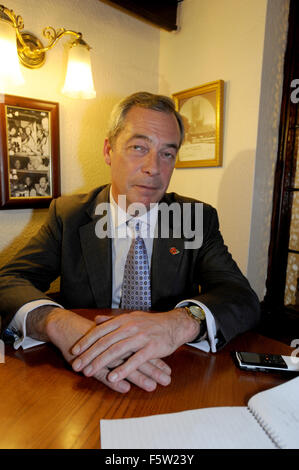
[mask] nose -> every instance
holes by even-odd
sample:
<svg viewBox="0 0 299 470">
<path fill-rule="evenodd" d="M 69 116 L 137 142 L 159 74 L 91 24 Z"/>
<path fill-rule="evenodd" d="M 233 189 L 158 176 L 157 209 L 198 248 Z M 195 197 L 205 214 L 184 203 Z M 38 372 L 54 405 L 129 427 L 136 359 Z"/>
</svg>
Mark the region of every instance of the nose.
<svg viewBox="0 0 299 470">
<path fill-rule="evenodd" d="M 152 176 L 154 176 L 160 173 L 160 165 L 158 152 L 154 150 L 150 150 L 145 157 L 143 162 L 142 171 Z"/>
</svg>

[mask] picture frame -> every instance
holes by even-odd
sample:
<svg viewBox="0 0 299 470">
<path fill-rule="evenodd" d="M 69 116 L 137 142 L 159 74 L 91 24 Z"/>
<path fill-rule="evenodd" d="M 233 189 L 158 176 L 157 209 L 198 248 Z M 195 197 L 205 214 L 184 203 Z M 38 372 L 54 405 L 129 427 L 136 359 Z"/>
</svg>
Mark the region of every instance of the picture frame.
<svg viewBox="0 0 299 470">
<path fill-rule="evenodd" d="M 176 168 L 197 167 L 216 167 L 222 165 L 223 129 L 223 104 L 224 84 L 224 80 L 218 80 L 206 84 L 179 92 L 173 94 L 172 97 L 175 103 L 176 109 L 182 115 L 185 129 L 185 138 L 178 154 L 175 166 Z"/>
<path fill-rule="evenodd" d="M 59 132 L 59 103 L 10 95 L 0 95 L 0 167 L 1 171 L 0 188 L 0 209 L 29 208 L 48 207 L 52 199 L 60 196 L 60 155 Z"/>
</svg>

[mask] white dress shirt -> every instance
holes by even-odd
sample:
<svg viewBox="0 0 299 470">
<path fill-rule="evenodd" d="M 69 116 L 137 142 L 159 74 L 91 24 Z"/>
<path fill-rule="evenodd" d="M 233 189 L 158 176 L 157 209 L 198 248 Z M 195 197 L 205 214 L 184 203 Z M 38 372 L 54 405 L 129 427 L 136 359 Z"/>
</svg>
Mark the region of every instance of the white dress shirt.
<svg viewBox="0 0 299 470">
<path fill-rule="evenodd" d="M 133 234 L 127 223 L 131 216 L 121 209 L 115 201 L 110 190 L 110 210 L 112 237 L 112 301 L 111 308 L 119 308 L 122 292 L 122 284 L 125 264 L 128 252 L 133 238 Z M 55 302 L 45 299 L 30 302 L 22 306 L 16 313 L 8 327 L 16 333 L 16 339 L 14 343 L 14 348 L 17 349 L 21 346 L 26 349 L 43 343 L 26 335 L 26 321 L 28 313 L 34 309 L 41 306 L 48 305 L 63 307 Z M 174 308 L 182 307 L 191 303 L 199 305 L 205 311 L 207 327 L 207 338 L 197 343 L 187 343 L 194 347 L 206 351 L 216 352 L 216 344 L 217 344 L 215 319 L 210 311 L 205 305 L 198 301 L 193 299 L 185 299 L 177 304 Z M 146 246 L 150 269 L 155 230 L 158 214 L 158 203 L 147 212 L 140 216 L 135 217 L 140 221 L 140 230 Z"/>
</svg>

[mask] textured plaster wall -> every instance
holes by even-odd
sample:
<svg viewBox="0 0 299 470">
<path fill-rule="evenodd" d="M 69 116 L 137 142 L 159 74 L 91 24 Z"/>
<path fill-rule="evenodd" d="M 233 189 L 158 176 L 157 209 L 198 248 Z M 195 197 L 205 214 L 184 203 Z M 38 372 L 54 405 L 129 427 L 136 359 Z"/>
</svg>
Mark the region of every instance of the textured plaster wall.
<svg viewBox="0 0 299 470">
<path fill-rule="evenodd" d="M 25 83 L 20 89 L 9 88 L 5 93 L 60 102 L 61 194 L 81 193 L 110 180 L 110 175 L 102 157 L 102 148 L 108 115 L 117 99 L 140 89 L 169 94 L 219 79 L 225 80 L 223 166 L 218 168 L 176 169 L 169 189 L 213 204 L 219 211 L 222 233 L 234 257 L 261 297 L 264 291 L 272 205 L 273 175 L 276 156 L 283 59 L 285 46 L 289 0 L 184 0 L 180 7 L 179 23 L 181 27 L 178 32 L 168 33 L 130 16 L 97 0 L 7 0 L 7 6 L 23 17 L 26 29 L 40 37 L 44 26 L 64 27 L 82 32 L 86 40 L 93 48 L 91 54 L 97 98 L 93 100 L 71 100 L 61 95 L 67 56 L 67 39 L 63 39 L 47 56 L 46 64 L 39 70 L 31 71 L 23 68 Z M 34 234 L 45 219 L 47 210 L 0 210 L 0 264 L 4 263 Z"/>
<path fill-rule="evenodd" d="M 59 102 L 60 108 L 61 189 L 63 194 L 85 192 L 110 180 L 110 173 L 102 157 L 102 148 L 108 116 L 115 102 L 124 96 L 132 92 L 145 89 L 154 92 L 158 92 L 159 38 L 159 30 L 96 0 L 42 0 L 38 3 L 34 0 L 7 0 L 7 6 L 23 17 L 26 29 L 35 34 L 42 40 L 42 29 L 46 26 L 63 27 L 82 32 L 85 39 L 92 47 L 91 56 L 97 96 L 95 100 L 74 100 L 64 97 L 60 91 L 63 85 L 67 56 L 67 48 L 68 38 L 62 39 L 53 50 L 47 53 L 46 64 L 38 70 L 28 70 L 22 67 L 25 83 L 19 90 L 12 87 L 5 92 L 10 94 Z M 0 210 L 0 265 L 8 260 L 38 229 L 44 220 L 47 213 L 46 209 L 25 209 L 21 210 Z"/>
<path fill-rule="evenodd" d="M 223 163 L 221 167 L 213 168 L 176 168 L 172 181 L 172 188 L 211 204 L 218 210 L 223 236 L 231 251 L 245 274 L 247 269 L 255 159 L 258 123 L 265 28 L 267 5 L 267 0 L 185 0 L 181 10 L 181 32 L 173 38 L 164 33 L 161 34 L 160 68 L 160 90 L 165 93 L 171 93 L 198 86 L 221 78 L 225 82 L 224 101 Z"/>
<path fill-rule="evenodd" d="M 175 170 L 170 189 L 192 196 L 209 203 L 217 208 L 224 238 L 238 264 L 262 297 L 264 288 L 269 238 L 269 220 L 272 211 L 273 167 L 276 157 L 282 78 L 282 70 L 286 39 L 289 0 L 183 0 L 180 18 L 181 32 L 172 36 L 161 32 L 160 67 L 160 92 L 169 94 L 204 84 L 221 78 L 225 81 L 224 104 L 223 165 L 218 168 L 180 168 Z"/>
<path fill-rule="evenodd" d="M 252 285 L 261 300 L 264 296 L 267 271 L 272 210 L 274 175 L 276 165 L 278 145 L 278 131 L 280 119 L 280 112 L 284 61 L 288 24 L 289 0 L 270 0 L 267 12 L 263 63 L 261 92 L 258 121 L 259 125 L 258 130 L 252 211 L 252 218 L 248 259 L 248 277 L 252 280 Z"/>
</svg>

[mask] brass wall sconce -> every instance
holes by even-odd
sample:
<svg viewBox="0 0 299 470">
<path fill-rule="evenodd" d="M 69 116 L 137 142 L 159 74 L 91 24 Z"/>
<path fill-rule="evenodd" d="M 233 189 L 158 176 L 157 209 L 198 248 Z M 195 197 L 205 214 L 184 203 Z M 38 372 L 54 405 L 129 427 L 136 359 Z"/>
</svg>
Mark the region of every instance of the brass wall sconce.
<svg viewBox="0 0 299 470">
<path fill-rule="evenodd" d="M 19 61 L 24 66 L 31 69 L 35 69 L 41 67 L 45 61 L 46 52 L 53 48 L 62 37 L 68 35 L 74 37 L 69 52 L 68 63 L 66 77 L 62 92 L 68 96 L 75 98 L 79 98 L 90 99 L 96 97 L 92 75 L 90 57 L 90 47 L 83 39 L 81 33 L 63 28 L 56 30 L 50 26 L 44 28 L 43 35 L 48 42 L 46 46 L 33 34 L 23 30 L 24 26 L 23 18 L 1 4 L 0 6 L 0 93 L 5 88 L 5 84 L 8 80 L 11 83 L 19 84 L 23 81 L 19 65 Z"/>
</svg>

